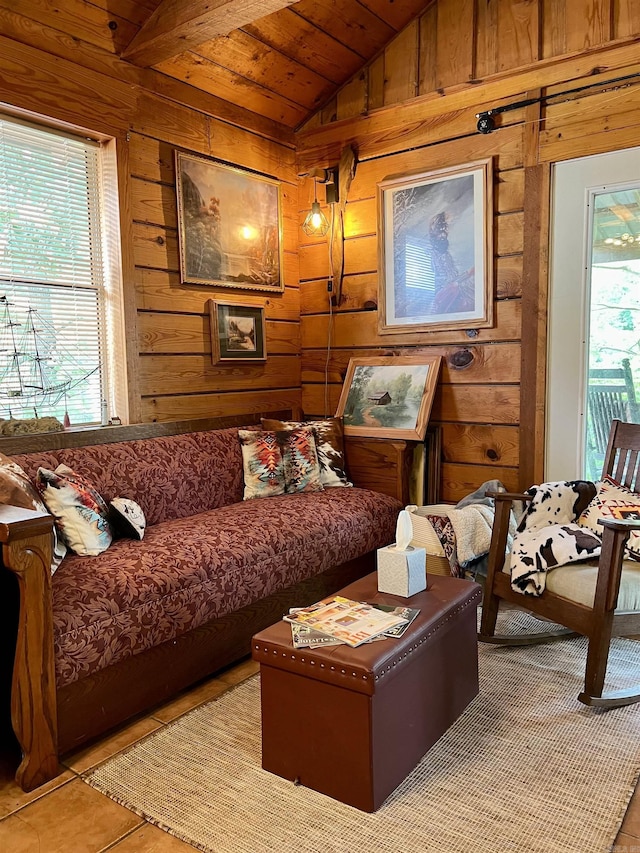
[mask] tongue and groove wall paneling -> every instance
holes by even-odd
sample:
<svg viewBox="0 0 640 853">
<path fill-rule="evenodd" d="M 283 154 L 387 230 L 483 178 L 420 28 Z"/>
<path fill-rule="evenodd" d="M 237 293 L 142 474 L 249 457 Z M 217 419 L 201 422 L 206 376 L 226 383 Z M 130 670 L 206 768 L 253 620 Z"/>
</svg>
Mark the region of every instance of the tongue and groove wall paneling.
<svg viewBox="0 0 640 853">
<path fill-rule="evenodd" d="M 22 5 L 0 0 L 0 101 L 14 107 L 116 138 L 131 419 L 137 421 L 181 419 L 300 407 L 300 344 L 297 233 L 298 202 L 295 156 L 292 133 L 266 116 L 252 115 L 235 105 L 150 69 L 137 68 L 119 59 L 117 54 L 139 25 L 142 16 L 154 7 L 155 0 L 140 3 L 72 0 L 59 4 L 44 0 Z M 180 284 L 174 160 L 175 149 L 206 156 L 280 180 L 283 190 L 284 293 L 275 293 Z M 214 368 L 211 362 L 211 343 L 206 302 L 214 296 L 237 302 L 262 302 L 265 306 L 268 360 L 262 365 Z"/>
<path fill-rule="evenodd" d="M 299 408 L 300 402 L 299 280 L 297 252 L 298 204 L 293 152 L 288 148 L 197 113 L 194 120 L 192 111 L 175 103 L 160 112 L 155 96 L 141 98 L 136 131 L 131 134 L 131 183 L 136 294 L 138 313 L 139 376 L 142 419 L 146 421 L 234 414 L 278 408 Z M 285 290 L 283 294 L 231 288 L 186 285 L 180 283 L 174 152 L 176 148 L 218 159 L 226 163 L 282 180 L 284 267 Z M 267 363 L 212 366 L 207 300 L 214 297 L 233 302 L 257 302 L 265 304 Z"/>
<path fill-rule="evenodd" d="M 476 132 L 476 112 L 593 81 L 594 72 L 603 80 L 635 71 L 640 15 L 633 4 L 622 0 L 538 0 L 468 0 L 461 4 L 440 0 L 429 5 L 412 28 L 407 28 L 336 96 L 337 110 L 329 106 L 297 134 L 298 170 L 337 162 L 345 143 L 358 149 L 359 164 L 346 207 L 345 277 L 341 304 L 330 306 L 326 284 L 329 268 L 324 242 L 302 236 L 299 255 L 301 286 L 302 404 L 308 415 L 335 412 L 349 358 L 358 356 L 427 353 L 443 355 L 443 369 L 431 419 L 443 426 L 442 500 L 456 501 L 486 480 L 498 477 L 509 488 L 526 488 L 540 471 L 543 442 L 546 259 L 548 196 L 540 190 L 540 176 L 549 174 L 537 164 L 637 144 L 640 86 L 599 95 L 596 91 L 569 103 L 538 109 L 517 109 L 498 116 L 496 133 L 484 136 Z M 378 335 L 378 251 L 376 183 L 391 175 L 412 174 L 491 157 L 494 165 L 494 328 L 480 330 L 472 340 L 462 330 Z M 528 258 L 526 317 L 523 311 L 523 255 Z M 536 208 L 525 218 L 525 185 Z M 304 185 L 301 189 L 300 218 L 307 206 Z"/>
<path fill-rule="evenodd" d="M 510 488 L 517 488 L 521 316 L 520 311 L 522 264 L 523 169 L 520 157 L 522 128 L 510 128 L 500 146 L 508 153 L 496 156 L 495 187 L 496 321 L 493 329 L 483 329 L 471 340 L 463 330 L 378 335 L 377 323 L 378 277 L 376 183 L 389 174 L 405 174 L 478 158 L 480 151 L 475 137 L 452 140 L 360 162 L 345 211 L 345 276 L 343 300 L 330 311 L 327 289 L 328 259 L 326 239 L 301 237 L 300 255 L 303 410 L 309 414 L 334 413 L 350 357 L 377 355 L 442 354 L 443 369 L 431 419 L 443 424 L 443 456 L 442 499 L 455 501 L 483 481 L 488 466 Z M 300 218 L 306 205 L 306 187 L 302 185 Z M 331 338 L 331 349 L 327 362 L 327 342 Z M 501 155 L 506 168 L 500 169 Z"/>
</svg>

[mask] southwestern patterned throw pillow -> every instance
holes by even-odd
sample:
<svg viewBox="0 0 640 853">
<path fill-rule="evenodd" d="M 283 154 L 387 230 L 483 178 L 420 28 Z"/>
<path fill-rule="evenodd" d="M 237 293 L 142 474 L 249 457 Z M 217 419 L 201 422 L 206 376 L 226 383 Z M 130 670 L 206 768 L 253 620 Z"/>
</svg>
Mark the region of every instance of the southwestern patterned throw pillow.
<svg viewBox="0 0 640 853">
<path fill-rule="evenodd" d="M 239 429 L 238 433 L 241 445 L 243 461 L 244 482 L 245 486 L 243 500 L 285 494 L 284 464 L 282 455 L 282 451 L 275 432 L 271 431 L 245 430 Z"/>
<path fill-rule="evenodd" d="M 244 500 L 296 492 L 309 492 L 323 490 L 313 430 L 307 427 L 292 430 L 238 430 L 242 451 L 245 488 L 244 493 Z"/>
<path fill-rule="evenodd" d="M 321 473 L 314 435 L 314 430 L 310 427 L 301 427 L 297 429 L 276 431 L 277 439 L 283 450 L 283 457 L 285 481 L 285 491 L 289 493 L 322 491 Z"/>
<path fill-rule="evenodd" d="M 0 503 L 45 513 L 49 512 L 33 484 L 24 470 L 10 458 L 0 452 Z M 58 568 L 67 551 L 66 545 L 58 534 L 56 527 L 54 525 L 53 530 L 51 574 Z"/>
<path fill-rule="evenodd" d="M 112 542 L 112 530 L 107 518 L 108 512 L 106 503 L 88 480 L 65 465 L 60 464 L 54 472 L 41 467 L 37 473 L 36 485 L 49 512 L 55 517 L 58 528 L 68 547 L 78 554 L 85 556 L 95 556 L 106 550 Z"/>
<path fill-rule="evenodd" d="M 603 527 L 596 522 L 600 518 L 640 520 L 640 495 L 619 484 L 611 478 L 607 477 L 596 485 L 598 492 L 578 519 L 578 524 L 585 526 L 602 537 Z M 640 560 L 640 532 L 631 532 L 627 542 L 627 555 L 636 560 Z"/>
<path fill-rule="evenodd" d="M 343 426 L 342 419 L 337 417 L 331 417 L 307 422 L 284 421 L 263 418 L 261 422 L 264 430 L 291 430 L 306 426 L 313 428 L 320 470 L 320 477 L 323 487 L 350 486 L 354 485 L 348 479 L 345 469 Z"/>
</svg>

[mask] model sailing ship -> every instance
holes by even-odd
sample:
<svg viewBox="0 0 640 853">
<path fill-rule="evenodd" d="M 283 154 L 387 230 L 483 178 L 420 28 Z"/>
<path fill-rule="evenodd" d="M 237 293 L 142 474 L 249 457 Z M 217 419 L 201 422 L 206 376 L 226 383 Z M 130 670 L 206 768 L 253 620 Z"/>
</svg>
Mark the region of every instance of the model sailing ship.
<svg viewBox="0 0 640 853">
<path fill-rule="evenodd" d="M 10 302 L 5 294 L 0 299 L 0 433 L 53 431 L 70 425 L 66 402 L 72 391 L 99 370 L 99 365 L 88 371 L 68 352 L 60 344 L 55 327 L 47 321 L 32 307 L 23 308 Z M 64 399 L 65 412 L 62 424 L 56 417 L 43 416 L 43 412 L 50 412 Z"/>
</svg>

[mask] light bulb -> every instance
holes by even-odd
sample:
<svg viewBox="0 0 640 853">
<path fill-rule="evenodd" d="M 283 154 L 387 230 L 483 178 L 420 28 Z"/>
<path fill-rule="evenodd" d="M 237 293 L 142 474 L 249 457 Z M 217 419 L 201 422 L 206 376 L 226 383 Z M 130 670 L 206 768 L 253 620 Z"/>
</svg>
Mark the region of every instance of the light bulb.
<svg viewBox="0 0 640 853">
<path fill-rule="evenodd" d="M 307 215 L 302 225 L 303 232 L 309 236 L 324 236 L 329 229 L 329 223 L 326 217 L 322 211 L 317 200 L 312 203 L 311 210 Z"/>
</svg>

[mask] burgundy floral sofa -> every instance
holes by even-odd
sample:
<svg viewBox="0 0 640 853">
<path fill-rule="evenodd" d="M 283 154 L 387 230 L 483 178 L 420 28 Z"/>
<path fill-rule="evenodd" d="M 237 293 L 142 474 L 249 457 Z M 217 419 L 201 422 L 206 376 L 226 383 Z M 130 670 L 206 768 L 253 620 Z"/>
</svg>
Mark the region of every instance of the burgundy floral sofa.
<svg viewBox="0 0 640 853">
<path fill-rule="evenodd" d="M 15 659 L 10 700 L 12 723 L 23 757 L 16 779 L 27 790 L 58 773 L 58 756 L 248 653 L 252 634 L 278 619 L 290 606 L 308 604 L 375 569 L 375 550 L 393 541 L 400 501 L 386 494 L 356 487 L 243 501 L 242 457 L 236 427 L 13 455 L 13 459 L 33 478 L 39 466 L 53 470 L 61 462 L 87 477 L 107 501 L 119 496 L 133 498 L 143 509 L 148 524 L 143 540 L 119 539 L 98 556 L 67 555 L 53 576 L 48 572 L 46 548 L 50 517 L 0 508 L 0 541 L 4 542 L 1 572 L 4 628 L 2 657 Z"/>
</svg>

